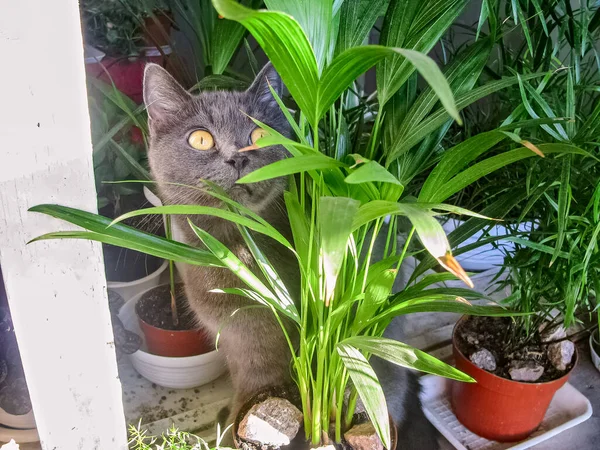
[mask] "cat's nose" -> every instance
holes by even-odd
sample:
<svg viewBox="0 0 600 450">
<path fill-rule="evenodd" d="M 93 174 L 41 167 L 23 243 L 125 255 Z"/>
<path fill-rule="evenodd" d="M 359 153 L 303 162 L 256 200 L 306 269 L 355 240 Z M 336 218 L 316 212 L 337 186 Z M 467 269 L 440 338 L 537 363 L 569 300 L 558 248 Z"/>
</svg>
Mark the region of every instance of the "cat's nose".
<svg viewBox="0 0 600 450">
<path fill-rule="evenodd" d="M 239 154 L 234 154 L 231 158 L 225 161 L 228 164 L 237 169 L 238 173 L 242 173 L 240 172 L 247 166 L 249 162 L 249 158 L 247 156 Z"/>
</svg>

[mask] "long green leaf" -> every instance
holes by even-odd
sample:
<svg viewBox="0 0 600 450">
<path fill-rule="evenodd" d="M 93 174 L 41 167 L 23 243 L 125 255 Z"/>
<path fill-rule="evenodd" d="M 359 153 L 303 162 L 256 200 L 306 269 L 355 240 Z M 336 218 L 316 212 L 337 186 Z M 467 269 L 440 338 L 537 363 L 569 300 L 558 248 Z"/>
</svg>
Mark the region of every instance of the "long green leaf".
<svg viewBox="0 0 600 450">
<path fill-rule="evenodd" d="M 111 225 L 133 217 L 148 215 L 182 215 L 186 216 L 205 215 L 216 217 L 241 225 L 252 230 L 270 237 L 291 250 L 292 246 L 287 239 L 272 226 L 267 226 L 254 220 L 236 213 L 224 209 L 197 205 L 168 205 L 158 207 L 146 208 L 132 211 L 122 215 L 114 220 Z"/>
<path fill-rule="evenodd" d="M 361 352 L 351 345 L 340 343 L 337 346 L 337 351 L 352 380 L 354 385 L 377 432 L 385 448 L 390 448 L 390 430 L 387 406 L 383 391 L 375 373 L 365 357 L 361 353 Z"/>
<path fill-rule="evenodd" d="M 439 312 L 454 313 L 464 315 L 498 317 L 511 317 L 517 315 L 523 315 L 526 313 L 517 313 L 498 306 L 485 306 L 473 305 L 461 299 L 448 295 L 442 295 L 436 296 L 432 295 L 431 298 L 426 297 L 413 300 L 405 300 L 399 303 L 394 303 L 394 297 L 391 298 L 392 305 L 377 317 L 370 322 L 375 323 L 381 320 L 388 320 L 395 316 L 427 312 Z"/>
<path fill-rule="evenodd" d="M 271 11 L 256 11 L 245 7 L 232 0 L 212 0 L 215 8 L 225 18 L 239 22 L 250 31 L 280 75 L 290 93 L 306 116 L 311 124 L 316 124 L 316 113 L 318 78 L 319 73 L 316 59 L 307 36 L 297 21 L 292 17 L 284 13 Z"/>
<path fill-rule="evenodd" d="M 194 232 L 203 243 L 213 254 L 216 258 L 243 282 L 262 297 L 270 306 L 281 312 L 287 317 L 300 324 L 299 313 L 290 298 L 278 297 L 265 286 L 263 282 L 235 255 L 223 244 L 204 230 L 196 226 L 188 220 L 190 226 Z"/>
<path fill-rule="evenodd" d="M 468 382 L 476 382 L 473 378 L 455 368 L 424 352 L 397 341 L 390 339 L 380 337 L 362 336 L 355 336 L 342 341 L 341 345 L 348 345 L 381 358 L 385 360 L 401 366 L 459 381 Z"/>
<path fill-rule="evenodd" d="M 345 178 L 346 183 L 355 184 L 370 182 L 379 182 L 390 183 L 402 186 L 398 179 L 377 162 L 375 161 L 370 161 L 355 170 Z"/>
<path fill-rule="evenodd" d="M 278 0 L 265 0 L 265 3 L 270 10 L 280 11 L 290 15 L 296 19 L 306 34 L 311 46 L 314 51 L 317 64 L 320 70 L 324 67 L 333 49 L 337 35 L 332 0 L 304 0 L 300 1 Z"/>
<path fill-rule="evenodd" d="M 439 188 L 431 195 L 427 199 L 428 201 L 441 202 L 458 192 L 475 181 L 501 168 L 518 161 L 536 156 L 529 148 L 523 148 L 508 151 L 486 159 L 468 168 L 451 179 L 442 184 L 438 184 Z M 542 144 L 537 147 L 545 154 L 560 153 L 571 154 L 579 154 L 589 156 L 589 153 L 573 145 L 557 143 L 558 144 Z"/>
<path fill-rule="evenodd" d="M 411 127 L 410 132 L 401 140 L 397 140 L 391 149 L 387 151 L 386 167 L 390 165 L 394 160 L 442 126 L 451 118 L 443 107 L 433 112 L 433 113 L 420 123 Z M 518 83 L 519 79 L 516 77 L 510 77 L 491 82 L 487 84 L 456 96 L 456 106 L 459 111 L 477 101 L 493 93 L 501 90 Z M 523 80 L 537 78 L 543 76 L 543 72 L 520 77 Z"/>
<path fill-rule="evenodd" d="M 346 164 L 321 154 L 311 154 L 287 158 L 260 168 L 246 175 L 236 182 L 242 184 L 251 183 L 293 174 L 315 170 L 332 169 L 343 166 Z"/>
<path fill-rule="evenodd" d="M 458 16 L 469 0 L 451 0 L 447 1 L 427 0 L 416 2 L 412 0 L 392 0 L 385 17 L 380 41 L 382 45 L 413 50 L 419 52 L 428 53 Z M 414 69 L 407 60 L 405 55 L 398 55 L 381 63 L 377 71 L 377 87 L 380 105 L 384 105 L 412 74 Z"/>
<path fill-rule="evenodd" d="M 73 231 L 52 233 L 35 238 L 35 240 L 73 238 L 93 240 L 135 250 L 162 258 L 203 266 L 223 267 L 222 263 L 210 253 L 175 241 L 152 235 L 122 224 L 117 224 L 110 226 L 111 220 L 102 216 L 72 208 L 56 205 L 38 205 L 33 207 L 29 211 L 42 213 L 65 221 L 90 231 L 90 233 Z"/>
<path fill-rule="evenodd" d="M 351 198 L 339 197 L 321 197 L 319 200 L 319 212 L 317 216 L 317 222 L 320 239 L 321 258 L 322 262 L 325 281 L 325 302 L 328 305 L 333 295 L 348 243 L 348 240 L 352 231 L 352 224 L 359 207 L 359 202 Z"/>
<path fill-rule="evenodd" d="M 557 225 L 558 227 L 556 246 L 550 264 L 551 266 L 558 257 L 562 249 L 562 247 L 565 237 L 565 231 L 567 223 L 569 219 L 568 214 L 571 199 L 570 196 L 571 157 L 571 156 L 567 155 L 563 159 L 562 163 L 560 187 L 559 188 Z"/>
<path fill-rule="evenodd" d="M 382 59 L 397 54 L 402 55 L 425 79 L 439 98 L 442 104 L 454 119 L 461 124 L 461 119 L 458 113 L 451 90 L 445 78 L 436 63 L 426 55 L 412 50 L 371 45 L 352 48 L 337 56 L 325 70 L 319 84 L 317 118 L 320 118 L 340 95 L 357 77 Z"/>
<path fill-rule="evenodd" d="M 351 1 L 344 1 L 341 7 L 339 33 L 336 46 L 335 53 L 339 54 L 346 50 L 363 44 L 370 32 L 378 17 L 384 14 L 390 0 L 353 0 Z"/>
</svg>

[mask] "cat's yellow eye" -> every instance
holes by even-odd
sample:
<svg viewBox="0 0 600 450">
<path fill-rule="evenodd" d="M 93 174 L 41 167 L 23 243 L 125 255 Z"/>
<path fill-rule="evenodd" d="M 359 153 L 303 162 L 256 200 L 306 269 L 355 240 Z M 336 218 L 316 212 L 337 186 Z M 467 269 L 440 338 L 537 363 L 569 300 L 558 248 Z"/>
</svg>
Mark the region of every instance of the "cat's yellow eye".
<svg viewBox="0 0 600 450">
<path fill-rule="evenodd" d="M 212 135 L 208 131 L 204 130 L 196 130 L 189 135 L 188 142 L 190 146 L 197 150 L 203 150 L 203 151 L 212 149 L 214 146 L 214 140 Z"/>
<path fill-rule="evenodd" d="M 268 132 L 260 128 L 257 128 L 252 131 L 251 136 L 251 144 L 255 144 L 259 139 L 268 135 Z"/>
</svg>

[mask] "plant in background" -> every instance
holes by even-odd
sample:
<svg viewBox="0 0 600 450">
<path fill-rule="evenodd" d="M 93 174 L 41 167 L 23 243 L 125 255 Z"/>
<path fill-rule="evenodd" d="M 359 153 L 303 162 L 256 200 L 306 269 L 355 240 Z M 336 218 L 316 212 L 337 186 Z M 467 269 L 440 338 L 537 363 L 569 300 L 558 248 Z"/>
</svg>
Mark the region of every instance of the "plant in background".
<svg viewBox="0 0 600 450">
<path fill-rule="evenodd" d="M 100 210 L 105 209 L 112 218 L 140 205 L 135 204 L 138 198 L 142 193 L 141 186 L 133 184 L 108 184 L 111 182 L 132 179 L 139 179 L 150 180 L 149 175 L 144 166 L 146 153 L 143 143 L 135 142 L 133 132 L 132 123 L 145 129 L 145 111 L 115 87 L 91 78 L 88 82 L 88 99 L 91 123 L 94 169 L 98 199 L 98 206 Z"/>
<path fill-rule="evenodd" d="M 231 70 L 230 63 L 243 41 L 246 31 L 243 26 L 233 21 L 219 20 L 217 12 L 213 7 L 210 0 L 172 0 L 173 11 L 178 13 L 182 21 L 189 29 L 195 44 L 200 50 L 195 61 L 196 69 L 204 75 L 200 78 L 210 78 L 202 83 L 202 87 L 210 82 L 225 83 L 227 88 L 235 87 L 240 76 Z M 255 74 L 257 73 L 254 55 L 246 41 L 245 44 L 249 62 L 253 67 Z M 259 7 L 263 1 L 257 0 L 243 0 L 243 4 L 255 8 Z M 222 75 L 227 72 L 227 76 L 215 77 L 213 75 Z"/>
<path fill-rule="evenodd" d="M 500 57 L 485 69 L 488 76 L 496 77 L 503 73 L 519 70 L 523 74 L 547 71 L 545 77 L 526 80 L 520 75 L 518 83 L 497 94 L 490 109 L 500 113 L 474 125 L 480 128 L 494 126 L 501 119 L 504 126 L 511 123 L 535 120 L 540 121 L 540 127 L 532 130 L 531 139 L 534 143 L 545 142 L 545 147 L 569 146 L 578 151 L 561 157 L 523 161 L 507 170 L 494 172 L 466 190 L 458 200 L 464 208 L 487 207 L 503 196 L 522 198 L 521 204 L 514 208 L 510 219 L 512 231 L 506 238 L 516 243 L 517 251 L 507 256 L 505 269 L 513 274 L 507 281 L 514 291 L 507 301 L 514 309 L 533 313 L 515 321 L 509 341 L 513 348 L 522 347 L 537 337 L 537 330 L 544 321 L 563 322 L 567 327 L 577 320 L 576 314 L 592 310 L 598 285 L 594 261 L 597 255 L 597 212 L 600 150 L 596 137 L 600 128 L 600 108 L 598 88 L 600 58 L 594 44 L 600 37 L 600 9 L 597 2 L 583 2 L 576 8 L 570 1 L 519 1 L 501 6 L 499 2 L 483 2 L 481 19 L 489 24 L 489 34 L 495 38 Z M 518 224 L 524 221 L 534 222 L 536 229 L 532 234 L 517 231 Z M 483 36 L 481 20 L 475 33 Z M 520 32 L 522 39 L 515 39 L 514 34 Z"/>
<path fill-rule="evenodd" d="M 143 19 L 142 11 L 133 12 L 121 0 L 82 0 L 80 5 L 81 9 L 85 40 L 87 44 L 97 48 L 112 56 L 126 56 L 137 55 L 139 52 L 138 48 L 142 40 L 142 34 L 139 22 Z"/>
</svg>

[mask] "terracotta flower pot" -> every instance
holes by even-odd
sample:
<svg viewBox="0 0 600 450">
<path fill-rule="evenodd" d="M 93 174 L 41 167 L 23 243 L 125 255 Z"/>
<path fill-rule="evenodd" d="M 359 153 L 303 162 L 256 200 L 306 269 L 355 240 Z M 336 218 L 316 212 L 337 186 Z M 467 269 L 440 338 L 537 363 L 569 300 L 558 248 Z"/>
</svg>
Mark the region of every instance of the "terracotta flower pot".
<svg viewBox="0 0 600 450">
<path fill-rule="evenodd" d="M 185 357 L 203 354 L 213 350 L 212 341 L 203 330 L 186 330 L 182 331 L 161 329 L 147 323 L 138 317 L 140 327 L 144 335 L 149 352 L 155 355 L 170 357 Z"/>
<path fill-rule="evenodd" d="M 457 418 L 464 426 L 476 434 L 487 439 L 503 442 L 509 442 L 523 440 L 538 428 L 556 391 L 566 383 L 577 361 L 577 352 L 575 352 L 572 368 L 562 377 L 548 382 L 538 383 L 519 382 L 499 377 L 476 366 L 458 349 L 456 339 L 457 328 L 467 317 L 463 317 L 455 324 L 453 335 L 453 352 L 457 368 L 475 379 L 477 383 L 452 382 L 451 403 Z"/>
<path fill-rule="evenodd" d="M 146 291 L 135 305 L 135 312 L 142 332 L 144 336 L 147 349 L 151 354 L 168 357 L 186 357 L 200 355 L 214 350 L 214 341 L 204 329 L 186 327 L 186 321 L 180 323 L 182 329 L 172 329 L 172 320 L 170 312 L 170 289 L 168 285 L 162 285 Z M 176 285 L 177 289 L 178 308 L 183 307 L 180 303 L 183 290 L 182 285 Z M 148 315 L 148 311 L 154 311 L 158 316 Z M 167 317 L 163 315 L 166 308 L 169 312 Z M 182 317 L 180 313 L 180 322 Z"/>
</svg>

